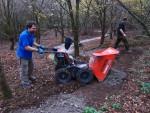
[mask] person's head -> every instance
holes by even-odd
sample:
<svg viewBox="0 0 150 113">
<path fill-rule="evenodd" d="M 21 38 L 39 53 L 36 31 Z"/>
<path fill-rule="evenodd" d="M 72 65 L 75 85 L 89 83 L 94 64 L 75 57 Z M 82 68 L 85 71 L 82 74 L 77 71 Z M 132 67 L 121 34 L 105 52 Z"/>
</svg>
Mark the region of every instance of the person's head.
<svg viewBox="0 0 150 113">
<path fill-rule="evenodd" d="M 27 28 L 29 32 L 34 33 L 35 33 L 37 29 L 36 22 L 34 21 L 28 21 L 26 24 L 26 28 Z"/>
<path fill-rule="evenodd" d="M 127 23 L 127 17 L 124 17 L 122 20 L 122 21 L 124 24 L 125 26 Z"/>
<path fill-rule="evenodd" d="M 127 17 L 124 17 L 123 20 L 124 21 L 126 22 L 127 21 Z"/>
</svg>

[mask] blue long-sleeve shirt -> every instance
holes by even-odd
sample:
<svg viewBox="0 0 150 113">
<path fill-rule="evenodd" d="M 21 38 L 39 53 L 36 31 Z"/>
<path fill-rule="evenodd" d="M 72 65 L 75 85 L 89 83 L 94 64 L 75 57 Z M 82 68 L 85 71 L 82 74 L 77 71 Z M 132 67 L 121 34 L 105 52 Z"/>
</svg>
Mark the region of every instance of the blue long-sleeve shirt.
<svg viewBox="0 0 150 113">
<path fill-rule="evenodd" d="M 29 51 L 25 50 L 26 45 L 27 46 L 31 46 L 32 48 L 34 41 L 34 37 L 35 39 L 34 34 L 30 33 L 27 29 L 25 30 L 20 34 L 18 43 L 18 47 L 16 51 L 17 57 L 25 59 L 32 59 L 32 51 Z"/>
</svg>

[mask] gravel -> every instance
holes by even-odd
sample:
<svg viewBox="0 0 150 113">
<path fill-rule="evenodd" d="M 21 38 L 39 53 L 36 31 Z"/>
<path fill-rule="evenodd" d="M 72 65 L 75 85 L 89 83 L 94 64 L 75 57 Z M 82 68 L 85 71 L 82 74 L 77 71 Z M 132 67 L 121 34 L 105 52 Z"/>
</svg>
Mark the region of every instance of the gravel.
<svg viewBox="0 0 150 113">
<path fill-rule="evenodd" d="M 25 109 L 23 110 L 21 109 L 14 112 L 15 113 L 82 113 L 84 106 L 85 108 L 84 98 L 82 97 L 78 97 L 72 94 L 61 94 L 59 95 L 55 95 L 51 97 L 49 97 L 47 101 L 43 103 L 38 107 L 33 107 L 29 109 Z"/>
</svg>

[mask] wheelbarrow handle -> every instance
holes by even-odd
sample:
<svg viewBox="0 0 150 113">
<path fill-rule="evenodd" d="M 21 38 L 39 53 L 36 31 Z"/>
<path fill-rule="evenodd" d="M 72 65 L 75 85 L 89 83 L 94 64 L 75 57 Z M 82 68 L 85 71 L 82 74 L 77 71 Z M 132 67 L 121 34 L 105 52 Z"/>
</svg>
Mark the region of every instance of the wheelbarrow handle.
<svg viewBox="0 0 150 113">
<path fill-rule="evenodd" d="M 57 53 L 57 49 L 55 48 L 45 48 L 44 53 Z"/>
</svg>

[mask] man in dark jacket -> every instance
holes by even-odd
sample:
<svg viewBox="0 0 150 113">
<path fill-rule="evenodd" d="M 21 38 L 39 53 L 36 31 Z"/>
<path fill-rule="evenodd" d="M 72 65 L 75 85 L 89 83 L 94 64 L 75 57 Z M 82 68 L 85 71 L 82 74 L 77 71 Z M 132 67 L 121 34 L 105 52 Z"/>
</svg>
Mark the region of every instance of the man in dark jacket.
<svg viewBox="0 0 150 113">
<path fill-rule="evenodd" d="M 115 47 L 113 48 L 118 48 L 119 43 L 122 41 L 123 42 L 125 47 L 128 52 L 129 48 L 128 42 L 126 38 L 127 36 L 125 32 L 126 31 L 125 27 L 127 20 L 127 18 L 123 18 L 123 19 L 119 24 L 118 28 L 117 29 L 117 40 L 115 44 Z"/>
</svg>

